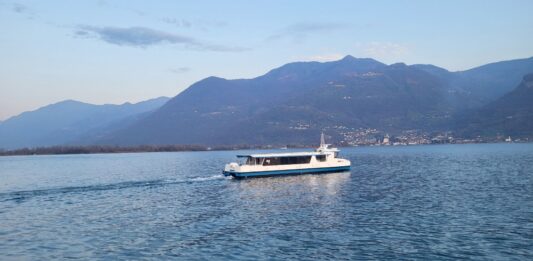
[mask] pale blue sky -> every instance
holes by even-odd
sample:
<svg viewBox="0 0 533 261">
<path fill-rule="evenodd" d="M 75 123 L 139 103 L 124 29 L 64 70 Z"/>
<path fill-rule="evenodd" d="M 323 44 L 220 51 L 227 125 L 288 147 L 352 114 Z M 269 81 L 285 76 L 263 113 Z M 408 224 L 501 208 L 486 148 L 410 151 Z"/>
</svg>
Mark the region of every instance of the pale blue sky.
<svg viewBox="0 0 533 261">
<path fill-rule="evenodd" d="M 97 104 L 135 102 L 160 96 L 174 96 L 194 82 L 212 75 L 227 78 L 249 78 L 261 75 L 271 69 L 293 61 L 314 60 L 323 61 L 339 59 L 348 54 L 358 57 L 370 57 L 388 64 L 398 62 L 410 64 L 429 63 L 454 71 L 468 69 L 485 63 L 533 56 L 533 0 L 481 1 L 132 1 L 17 1 L 0 0 L 0 121 L 22 112 L 66 99 L 73 99 Z"/>
</svg>

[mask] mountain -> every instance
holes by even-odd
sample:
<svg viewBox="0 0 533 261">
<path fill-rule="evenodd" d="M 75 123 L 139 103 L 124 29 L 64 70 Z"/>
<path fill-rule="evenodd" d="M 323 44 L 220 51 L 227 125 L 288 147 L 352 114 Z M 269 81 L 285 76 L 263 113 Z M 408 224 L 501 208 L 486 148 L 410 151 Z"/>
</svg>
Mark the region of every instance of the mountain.
<svg viewBox="0 0 533 261">
<path fill-rule="evenodd" d="M 519 59 L 492 63 L 464 71 L 450 72 L 442 68 L 431 65 L 413 65 L 413 67 L 423 70 L 437 77 L 446 83 L 449 87 L 449 91 L 455 93 L 455 98 L 460 100 L 460 102 L 469 102 L 462 107 L 469 108 L 474 108 L 479 107 L 497 99 L 517 86 L 526 74 L 533 72 L 533 57 L 523 59 Z M 456 105 L 461 106 L 461 104 Z"/>
<path fill-rule="evenodd" d="M 372 59 L 361 59 L 347 56 L 341 60 L 323 63 L 313 62 L 303 62 L 291 63 L 273 70 L 262 76 L 252 79 L 227 80 L 215 77 L 209 77 L 192 85 L 155 112 L 128 127 L 99 140 L 97 143 L 126 145 L 141 144 L 271 144 L 304 143 L 314 142 L 319 132 L 324 129 L 335 126 L 339 129 L 331 134 L 338 135 L 343 128 L 379 128 L 385 130 L 409 129 L 414 127 L 428 129 L 436 128 L 446 123 L 454 109 L 448 104 L 448 92 L 445 83 L 428 72 L 403 64 L 386 65 Z"/>
<path fill-rule="evenodd" d="M 284 65 L 256 78 L 229 80 L 217 77 L 209 77 L 197 82 L 165 103 L 166 99 L 154 105 L 131 104 L 99 106 L 70 101 L 55 104 L 13 118 L 0 124 L 0 147 L 42 146 L 64 144 L 147 145 L 178 144 L 215 145 L 261 145 L 310 144 L 315 142 L 321 131 L 325 131 L 333 142 L 343 141 L 347 144 L 366 135 L 371 138 L 386 134 L 401 135 L 408 133 L 440 133 L 454 131 L 462 135 L 493 135 L 504 132 L 510 135 L 526 135 L 531 122 L 523 108 L 516 108 L 512 105 L 519 100 L 514 89 L 526 73 L 533 72 L 533 58 L 498 62 L 459 72 L 452 72 L 430 64 L 407 65 L 402 63 L 388 65 L 372 59 L 347 56 L 340 60 L 329 62 L 295 62 Z M 494 121 L 503 114 L 517 120 L 505 121 L 509 128 L 503 129 Z M 505 108 L 512 110 L 517 114 L 509 113 Z M 489 131 L 479 132 L 482 128 Z"/>
<path fill-rule="evenodd" d="M 522 82 L 515 89 L 496 100 L 471 113 L 467 114 L 458 120 L 459 128 L 461 135 L 470 137 L 481 136 L 494 136 L 499 135 L 517 137 L 533 137 L 533 72 L 523 77 Z"/>
<path fill-rule="evenodd" d="M 170 99 L 166 97 L 161 97 L 133 104 L 127 103 L 120 105 L 105 104 L 107 105 L 96 105 L 70 100 L 60 102 L 43 107 L 33 111 L 23 113 L 3 121 L 0 125 L 0 148 L 9 149 L 25 147 L 60 145 L 71 142 L 88 133 L 97 133 L 119 122 L 133 119 L 138 120 L 137 115 L 141 115 L 154 110 L 160 107 Z"/>
<path fill-rule="evenodd" d="M 193 144 L 216 145 L 245 144 L 284 144 L 293 143 L 308 144 L 314 142 L 320 131 L 325 130 L 337 141 L 346 135 L 352 135 L 355 129 L 370 130 L 374 129 L 392 134 L 412 130 L 429 132 L 454 130 L 455 116 L 465 111 L 479 108 L 509 91 L 518 83 L 525 72 L 533 71 L 533 58 L 493 63 L 461 72 L 451 72 L 433 65 L 406 65 L 402 63 L 387 65 L 372 59 L 347 56 L 340 60 L 331 62 L 294 62 L 274 69 L 262 76 L 251 79 L 228 80 L 216 77 L 209 77 L 194 84 L 171 100 L 158 110 L 126 127 L 101 136 L 94 142 L 102 144 L 131 145 L 144 144 Z"/>
</svg>

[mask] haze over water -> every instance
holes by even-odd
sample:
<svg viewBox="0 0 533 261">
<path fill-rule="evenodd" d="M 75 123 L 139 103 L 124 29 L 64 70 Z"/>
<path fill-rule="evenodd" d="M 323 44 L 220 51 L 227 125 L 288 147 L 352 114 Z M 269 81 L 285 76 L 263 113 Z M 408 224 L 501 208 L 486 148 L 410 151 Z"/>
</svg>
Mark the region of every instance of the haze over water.
<svg viewBox="0 0 533 261">
<path fill-rule="evenodd" d="M 183 259 L 324 259 L 437 260 L 462 259 L 533 259 L 533 144 L 476 144 L 427 146 L 344 148 L 341 155 L 352 160 L 352 172 L 328 174 L 234 180 L 220 175 L 223 164 L 234 160 L 237 151 L 43 156 L 0 157 L 0 260 L 69 258 L 128 259 L 178 258 Z"/>
</svg>

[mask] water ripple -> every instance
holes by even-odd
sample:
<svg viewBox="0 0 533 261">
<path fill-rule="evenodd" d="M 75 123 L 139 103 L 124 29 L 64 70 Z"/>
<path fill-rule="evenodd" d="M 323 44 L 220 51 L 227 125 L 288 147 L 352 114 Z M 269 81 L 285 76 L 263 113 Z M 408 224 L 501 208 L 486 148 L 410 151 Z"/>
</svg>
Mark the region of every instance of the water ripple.
<svg viewBox="0 0 533 261">
<path fill-rule="evenodd" d="M 21 191 L 17 191 L 5 193 L 0 193 L 0 202 L 5 201 L 11 201 L 22 202 L 34 197 L 54 195 L 55 194 L 80 193 L 84 193 L 98 191 L 115 190 L 131 188 L 149 187 L 153 187 L 177 184 L 199 182 L 223 179 L 226 178 L 222 175 L 212 175 L 214 176 L 202 177 L 197 177 L 181 180 L 173 180 L 165 179 L 151 180 L 137 181 L 123 182 L 111 184 L 105 184 L 85 186 L 79 186 L 44 189 Z"/>
<path fill-rule="evenodd" d="M 221 166 L 234 159 L 235 152 L 163 153 L 103 155 L 84 155 L 65 157 L 24 157 L 24 160 L 0 158 L 0 260 L 90 259 L 118 260 L 131 259 L 229 260 L 282 259 L 315 260 L 463 260 L 533 260 L 533 144 L 471 145 L 363 148 L 343 149 L 342 153 L 354 163 L 350 172 L 319 175 L 308 175 L 237 180 L 225 178 L 219 174 Z"/>
</svg>

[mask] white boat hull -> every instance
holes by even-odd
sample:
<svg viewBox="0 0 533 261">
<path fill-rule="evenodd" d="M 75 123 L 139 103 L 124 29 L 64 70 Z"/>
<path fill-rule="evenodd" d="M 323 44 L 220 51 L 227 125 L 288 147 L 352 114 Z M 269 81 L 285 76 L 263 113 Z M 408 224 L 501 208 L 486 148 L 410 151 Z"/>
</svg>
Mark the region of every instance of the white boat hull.
<svg viewBox="0 0 533 261">
<path fill-rule="evenodd" d="M 287 175 L 310 174 L 328 173 L 335 172 L 350 171 L 350 165 L 347 166 L 326 167 L 316 168 L 298 168 L 292 169 L 272 170 L 250 171 L 246 172 L 228 171 L 224 170 L 223 173 L 226 176 L 232 176 L 236 178 L 259 177 L 272 176 Z"/>
</svg>

